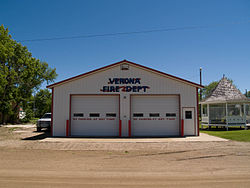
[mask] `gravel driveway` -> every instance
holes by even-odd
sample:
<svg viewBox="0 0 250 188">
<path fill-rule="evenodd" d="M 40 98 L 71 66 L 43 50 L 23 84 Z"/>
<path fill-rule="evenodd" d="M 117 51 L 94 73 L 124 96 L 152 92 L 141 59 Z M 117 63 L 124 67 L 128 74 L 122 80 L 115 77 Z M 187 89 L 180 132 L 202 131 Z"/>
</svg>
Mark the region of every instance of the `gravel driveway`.
<svg viewBox="0 0 250 188">
<path fill-rule="evenodd" d="M 0 187 L 119 187 L 200 187 L 250 187 L 250 143 L 220 140 L 209 141 L 205 139 L 196 141 L 206 135 L 199 138 L 174 138 L 169 139 L 165 138 L 155 139 L 104 139 L 66 138 L 50 138 L 48 132 L 37 133 L 33 125 L 20 127 L 16 126 L 6 127 L 0 127 Z"/>
</svg>

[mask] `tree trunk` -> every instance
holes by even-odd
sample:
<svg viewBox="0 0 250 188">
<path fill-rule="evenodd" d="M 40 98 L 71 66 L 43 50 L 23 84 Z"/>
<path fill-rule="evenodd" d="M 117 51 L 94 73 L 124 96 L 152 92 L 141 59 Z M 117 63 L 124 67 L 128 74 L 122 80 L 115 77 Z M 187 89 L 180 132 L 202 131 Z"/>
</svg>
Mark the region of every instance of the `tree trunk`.
<svg viewBox="0 0 250 188">
<path fill-rule="evenodd" d="M 2 117 L 1 122 L 4 126 L 5 122 L 5 114 L 6 113 L 2 112 Z"/>
<path fill-rule="evenodd" d="M 0 114 L 0 124 L 3 124 L 3 115 L 1 111 Z"/>
</svg>

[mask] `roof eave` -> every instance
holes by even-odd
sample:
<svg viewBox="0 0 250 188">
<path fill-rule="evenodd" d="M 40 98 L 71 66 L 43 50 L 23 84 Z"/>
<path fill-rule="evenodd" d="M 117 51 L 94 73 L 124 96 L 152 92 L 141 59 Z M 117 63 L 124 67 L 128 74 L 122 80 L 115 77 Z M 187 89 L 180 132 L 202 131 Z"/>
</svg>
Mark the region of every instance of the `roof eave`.
<svg viewBox="0 0 250 188">
<path fill-rule="evenodd" d="M 204 86 L 187 80 L 171 75 L 154 69 L 138 64 L 125 60 L 124 60 L 116 63 L 114 63 L 110 65 L 105 66 L 98 69 L 93 70 L 86 73 L 81 74 L 64 80 L 54 83 L 50 85 L 49 85 L 45 87 L 51 89 L 54 87 L 70 82 L 80 78 L 86 76 L 96 73 L 100 71 L 104 71 L 105 70 L 113 67 L 118 65 L 122 63 L 128 63 L 138 67 L 147 70 L 145 71 L 150 71 L 154 73 L 158 73 L 159 74 L 167 77 L 174 80 L 187 84 L 191 85 L 197 88 L 204 88 Z"/>
<path fill-rule="evenodd" d="M 207 101 L 203 101 L 198 103 L 201 104 L 211 104 L 226 103 L 238 103 L 236 102 L 245 103 L 250 103 L 250 100 L 243 99 L 240 99 L 236 100 L 221 100 Z"/>
</svg>

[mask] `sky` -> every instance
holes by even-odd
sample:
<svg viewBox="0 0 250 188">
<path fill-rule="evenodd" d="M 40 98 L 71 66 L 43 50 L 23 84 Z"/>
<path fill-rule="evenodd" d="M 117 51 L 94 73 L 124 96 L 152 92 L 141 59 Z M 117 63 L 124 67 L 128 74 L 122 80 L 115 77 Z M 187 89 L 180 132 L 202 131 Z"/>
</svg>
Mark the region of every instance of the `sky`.
<svg viewBox="0 0 250 188">
<path fill-rule="evenodd" d="M 213 81 L 219 81 L 223 75 L 233 80 L 235 85 L 243 92 L 250 89 L 250 0 L 244 0 L 118 0 L 21 0 L 0 0 L 0 23 L 7 27 L 14 40 L 21 41 L 35 57 L 48 63 L 51 68 L 55 68 L 58 75 L 56 82 L 126 59 L 133 62 L 191 81 L 199 83 L 199 70 L 202 66 L 202 84 L 206 85 Z M 23 41 L 23 40 L 103 34 L 163 29 L 190 27 L 195 26 L 195 29 L 180 29 L 170 31 L 99 37 L 81 38 L 61 40 Z M 204 28 L 198 28 L 201 26 L 209 26 Z"/>
</svg>

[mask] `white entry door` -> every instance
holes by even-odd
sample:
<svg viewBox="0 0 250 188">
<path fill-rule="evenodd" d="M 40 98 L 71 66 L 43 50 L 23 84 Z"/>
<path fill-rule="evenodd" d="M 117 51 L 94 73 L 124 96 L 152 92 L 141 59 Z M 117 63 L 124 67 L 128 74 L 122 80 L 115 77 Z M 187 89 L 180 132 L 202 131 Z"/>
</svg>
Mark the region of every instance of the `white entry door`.
<svg viewBox="0 0 250 188">
<path fill-rule="evenodd" d="M 183 112 L 184 126 L 184 135 L 188 136 L 189 135 L 196 135 L 196 123 L 195 118 L 196 120 L 195 108 L 185 108 L 187 107 L 183 108 Z"/>
</svg>

